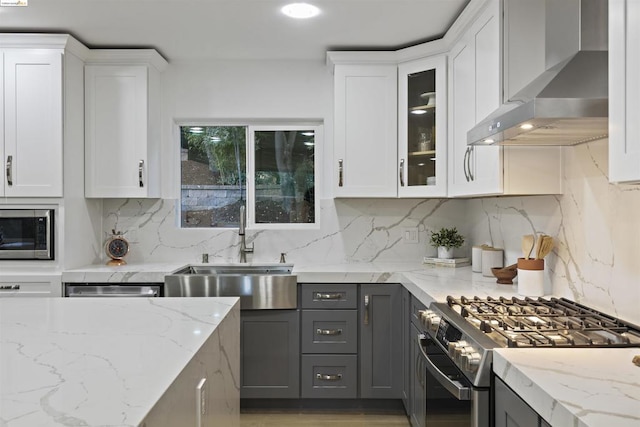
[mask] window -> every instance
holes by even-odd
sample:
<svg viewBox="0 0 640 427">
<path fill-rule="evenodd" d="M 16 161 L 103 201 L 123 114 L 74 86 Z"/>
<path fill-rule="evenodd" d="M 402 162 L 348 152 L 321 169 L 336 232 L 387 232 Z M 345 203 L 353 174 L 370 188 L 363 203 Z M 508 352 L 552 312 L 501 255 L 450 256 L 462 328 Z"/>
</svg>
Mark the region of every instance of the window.
<svg viewBox="0 0 640 427">
<path fill-rule="evenodd" d="M 316 144 L 319 140 L 320 126 L 286 126 L 218 125 L 212 126 L 184 125 L 180 127 L 181 149 L 181 227 L 239 227 L 239 206 L 247 205 L 247 223 L 258 228 L 304 228 L 316 222 L 318 208 L 315 197 L 317 160 Z"/>
</svg>

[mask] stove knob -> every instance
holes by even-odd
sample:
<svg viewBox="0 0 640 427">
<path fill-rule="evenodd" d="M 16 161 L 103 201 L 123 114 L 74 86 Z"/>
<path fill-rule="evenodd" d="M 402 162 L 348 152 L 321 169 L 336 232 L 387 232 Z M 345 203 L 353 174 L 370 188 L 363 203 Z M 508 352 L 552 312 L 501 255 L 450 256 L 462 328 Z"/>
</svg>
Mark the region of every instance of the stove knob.
<svg viewBox="0 0 640 427">
<path fill-rule="evenodd" d="M 427 309 L 426 310 L 422 310 L 418 311 L 418 317 L 421 324 L 426 327 L 429 317 L 433 315 L 433 311 Z"/>
<path fill-rule="evenodd" d="M 454 353 L 455 353 L 454 360 L 459 366 L 463 366 L 463 356 L 474 351 L 473 350 L 472 348 L 467 346 L 459 346 L 455 348 Z"/>
<path fill-rule="evenodd" d="M 448 352 L 450 357 L 455 359 L 456 355 L 456 351 L 460 348 L 467 346 L 467 345 L 466 341 L 459 341 L 455 342 L 449 342 L 448 347 Z"/>
<path fill-rule="evenodd" d="M 478 369 L 481 359 L 480 353 L 475 352 L 471 352 L 473 353 L 468 353 L 463 356 L 463 369 L 471 373 L 475 373 Z"/>
<path fill-rule="evenodd" d="M 435 314 L 427 320 L 427 328 L 430 329 L 435 332 L 437 330 L 441 320 L 441 318 Z"/>
</svg>

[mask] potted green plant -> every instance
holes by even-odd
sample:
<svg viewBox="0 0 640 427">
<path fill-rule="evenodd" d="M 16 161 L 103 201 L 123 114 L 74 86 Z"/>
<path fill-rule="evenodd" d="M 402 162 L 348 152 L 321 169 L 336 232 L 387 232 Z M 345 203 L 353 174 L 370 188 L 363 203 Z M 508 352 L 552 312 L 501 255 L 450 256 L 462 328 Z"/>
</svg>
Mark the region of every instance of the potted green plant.
<svg viewBox="0 0 640 427">
<path fill-rule="evenodd" d="M 451 228 L 442 228 L 437 232 L 432 232 L 431 235 L 430 244 L 438 249 L 438 258 L 450 259 L 453 258 L 453 248 L 459 248 L 464 242 L 464 237 L 457 232 L 456 226 Z"/>
</svg>

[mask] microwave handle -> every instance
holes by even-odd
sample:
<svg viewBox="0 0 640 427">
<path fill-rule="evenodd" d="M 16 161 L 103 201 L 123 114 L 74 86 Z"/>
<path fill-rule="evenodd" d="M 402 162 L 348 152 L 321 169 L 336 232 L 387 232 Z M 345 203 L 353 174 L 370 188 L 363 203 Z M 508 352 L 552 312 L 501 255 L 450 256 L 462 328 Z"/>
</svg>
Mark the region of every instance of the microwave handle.
<svg viewBox="0 0 640 427">
<path fill-rule="evenodd" d="M 465 386 L 458 381 L 452 379 L 438 369 L 438 368 L 429 357 L 426 353 L 422 343 L 425 337 L 424 335 L 420 334 L 417 339 L 418 341 L 418 346 L 426 362 L 426 368 L 444 388 L 456 398 L 462 401 L 471 400 L 471 389 Z"/>
</svg>

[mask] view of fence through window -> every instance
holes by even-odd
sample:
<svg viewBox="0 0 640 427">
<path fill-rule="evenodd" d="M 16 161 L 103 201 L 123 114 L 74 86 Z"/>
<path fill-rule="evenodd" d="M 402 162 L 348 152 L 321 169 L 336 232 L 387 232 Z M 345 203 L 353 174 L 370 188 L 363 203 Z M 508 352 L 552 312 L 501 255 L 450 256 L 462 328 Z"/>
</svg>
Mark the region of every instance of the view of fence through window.
<svg viewBox="0 0 640 427">
<path fill-rule="evenodd" d="M 247 179 L 251 180 L 252 195 L 249 199 L 254 206 L 247 205 L 247 210 L 253 212 L 254 224 L 315 223 L 315 131 L 311 129 L 284 127 L 280 130 L 274 127 L 228 126 L 181 126 L 181 227 L 237 227 L 239 223 L 239 207 L 247 202 Z M 247 149 L 250 145 L 254 150 L 250 167 L 251 176 L 247 176 Z"/>
</svg>

